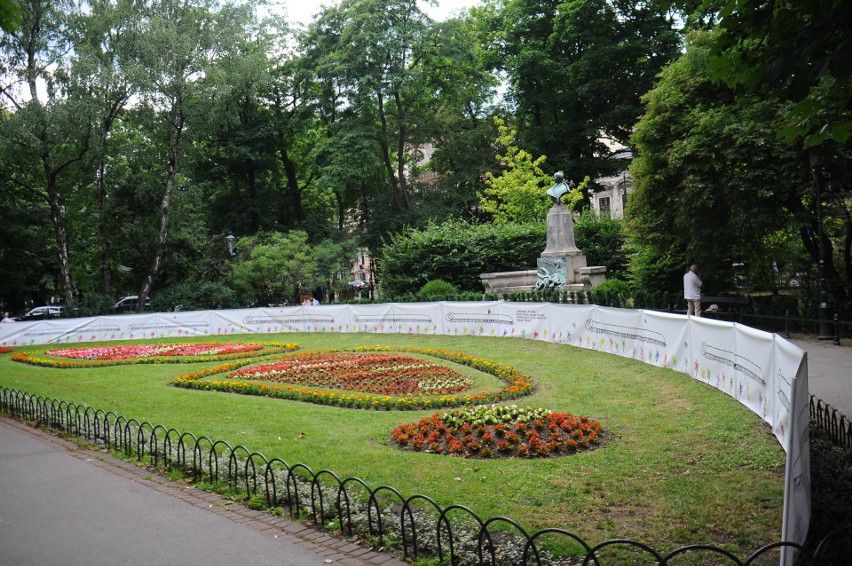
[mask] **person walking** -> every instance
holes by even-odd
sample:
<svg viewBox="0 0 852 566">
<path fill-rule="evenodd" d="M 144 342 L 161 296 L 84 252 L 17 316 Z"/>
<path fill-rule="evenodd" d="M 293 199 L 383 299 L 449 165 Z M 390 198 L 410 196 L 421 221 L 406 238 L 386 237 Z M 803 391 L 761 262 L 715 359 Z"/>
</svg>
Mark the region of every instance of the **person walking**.
<svg viewBox="0 0 852 566">
<path fill-rule="evenodd" d="M 698 268 L 696 264 L 692 264 L 689 270 L 684 276 L 684 297 L 687 303 L 687 314 L 701 317 L 701 290 L 702 282 L 698 274 Z"/>
</svg>

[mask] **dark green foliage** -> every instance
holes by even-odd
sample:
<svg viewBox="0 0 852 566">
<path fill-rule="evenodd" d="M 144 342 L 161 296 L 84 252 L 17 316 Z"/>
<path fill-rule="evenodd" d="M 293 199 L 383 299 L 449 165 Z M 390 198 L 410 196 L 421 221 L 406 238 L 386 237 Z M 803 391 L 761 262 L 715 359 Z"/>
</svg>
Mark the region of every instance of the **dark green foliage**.
<svg viewBox="0 0 852 566">
<path fill-rule="evenodd" d="M 817 544 L 826 536 L 836 533 L 827 547 L 827 556 L 821 555 L 821 564 L 840 566 L 847 563 L 852 553 L 852 455 L 849 451 L 834 445 L 818 428 L 812 426 L 811 451 L 812 516 L 806 546 L 810 551 L 814 551 Z"/>
<path fill-rule="evenodd" d="M 645 96 L 646 112 L 635 128 L 633 140 L 639 153 L 631 167 L 636 187 L 628 202 L 628 226 L 636 250 L 630 268 L 635 285 L 674 292 L 680 288 L 680 278 L 691 263 L 698 263 L 706 293 L 719 294 L 734 287 L 734 262 L 771 270 L 770 258 L 774 257 L 774 242 L 790 236 L 812 221 L 807 202 L 811 184 L 807 164 L 799 150 L 775 137 L 785 106 L 781 100 L 771 97 L 737 96 L 729 90 L 714 83 L 706 66 L 706 45 L 713 35 L 693 34 L 686 55 L 665 70 L 655 89 Z"/>
<path fill-rule="evenodd" d="M 852 4 L 847 0 L 807 0 L 764 2 L 743 2 L 739 0 L 708 0 L 703 4 L 718 9 L 718 33 L 710 47 L 710 66 L 715 78 L 720 79 L 730 86 L 759 93 L 772 88 L 794 103 L 784 118 L 781 132 L 788 141 L 804 142 L 804 148 L 834 142 L 845 144 L 852 134 L 852 96 L 852 44 L 849 39 L 852 28 Z"/>
<path fill-rule="evenodd" d="M 116 302 L 115 298 L 106 295 L 95 293 L 82 294 L 82 292 L 71 305 L 66 308 L 67 316 L 74 317 L 82 317 L 97 316 L 113 314 L 113 306 Z"/>
<path fill-rule="evenodd" d="M 456 287 L 452 284 L 442 280 L 430 280 L 417 292 L 417 297 L 422 300 L 435 300 L 436 297 L 440 297 L 449 296 L 457 293 Z"/>
<path fill-rule="evenodd" d="M 209 282 L 186 281 L 160 291 L 151 300 L 151 308 L 158 312 L 166 312 L 178 308 L 185 311 L 196 310 L 236 308 L 240 306 L 233 289 L 221 283 Z"/>
<path fill-rule="evenodd" d="M 592 211 L 586 210 L 574 224 L 575 238 L 577 245 L 587 257 L 587 266 L 607 266 L 607 278 L 622 278 L 626 276 L 628 257 L 625 248 L 625 236 L 622 222 L 607 216 L 599 216 Z"/>
<path fill-rule="evenodd" d="M 624 307 L 628 306 L 630 291 L 630 285 L 624 281 L 616 279 L 608 279 L 591 290 L 592 303 L 603 306 L 611 306 Z"/>
<path fill-rule="evenodd" d="M 536 261 L 546 244 L 546 232 L 544 224 L 470 224 L 458 221 L 450 221 L 440 225 L 431 224 L 421 230 L 408 230 L 394 237 L 381 248 L 379 281 L 385 298 L 390 298 L 415 292 L 431 279 L 440 279 L 455 285 L 461 291 L 482 291 L 480 274 L 488 272 L 513 271 L 535 269 Z"/>
<path fill-rule="evenodd" d="M 24 193 L 4 189 L 0 201 L 0 293 L 0 302 L 3 310 L 22 315 L 27 306 L 38 306 L 47 302 L 50 297 L 57 294 L 59 277 L 55 254 L 51 242 L 51 232 L 49 224 L 49 212 L 44 204 Z M 0 166 L 6 166 L 7 162 L 0 158 Z"/>
<path fill-rule="evenodd" d="M 565 171 L 569 178 L 579 182 L 587 175 L 593 178 L 615 166 L 614 161 L 594 157 L 607 154 L 609 150 L 602 141 L 603 136 L 626 143 L 630 130 L 641 112 L 640 97 L 652 86 L 657 74 L 677 53 L 680 40 L 669 16 L 644 3 L 597 0 L 506 0 L 474 11 L 483 33 L 494 44 L 488 53 L 494 67 L 506 73 L 509 85 L 509 97 L 516 108 L 515 115 L 519 136 L 525 143 L 523 147 L 534 155 L 547 155 L 550 167 Z"/>
</svg>

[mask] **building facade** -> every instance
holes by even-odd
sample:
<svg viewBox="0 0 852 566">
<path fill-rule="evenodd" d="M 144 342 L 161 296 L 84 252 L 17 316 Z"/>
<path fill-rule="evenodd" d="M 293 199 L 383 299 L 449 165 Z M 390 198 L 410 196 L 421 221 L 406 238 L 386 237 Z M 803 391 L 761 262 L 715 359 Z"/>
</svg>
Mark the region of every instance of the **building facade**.
<svg viewBox="0 0 852 566">
<path fill-rule="evenodd" d="M 633 156 L 628 150 L 615 155 L 615 158 L 624 160 L 624 168 L 621 173 L 613 176 L 595 179 L 595 183 L 604 188 L 590 194 L 590 207 L 599 215 L 604 215 L 616 219 L 624 218 L 628 197 L 633 189 L 633 179 L 627 169 Z"/>
</svg>

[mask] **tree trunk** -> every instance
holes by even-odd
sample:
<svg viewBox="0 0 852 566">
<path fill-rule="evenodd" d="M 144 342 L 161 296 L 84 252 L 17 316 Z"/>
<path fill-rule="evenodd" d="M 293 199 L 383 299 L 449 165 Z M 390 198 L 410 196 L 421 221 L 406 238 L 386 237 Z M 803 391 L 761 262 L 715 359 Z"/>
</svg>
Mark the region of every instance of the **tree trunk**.
<svg viewBox="0 0 852 566">
<path fill-rule="evenodd" d="M 185 117 L 179 99 L 172 111 L 176 116 L 173 122 L 173 130 L 170 141 L 170 153 L 168 169 L 164 192 L 160 205 L 160 225 L 156 249 L 151 268 L 142 285 L 136 310 L 142 311 L 149 296 L 155 279 L 159 271 L 164 253 L 168 230 L 170 199 L 179 166 L 179 160 L 182 134 L 185 122 Z"/>
<path fill-rule="evenodd" d="M 67 239 L 62 218 L 62 208 L 60 204 L 55 173 L 45 161 L 44 167 L 47 184 L 47 195 L 53 223 L 56 242 L 57 255 L 60 271 L 60 281 L 63 287 L 64 300 L 66 305 L 71 305 L 74 299 L 74 293 L 70 271 L 70 265 Z"/>
<path fill-rule="evenodd" d="M 297 222 L 302 225 L 306 220 L 306 216 L 302 205 L 301 190 L 298 183 L 296 167 L 295 163 L 289 157 L 283 137 L 279 139 L 280 147 L 279 151 L 281 161 L 284 166 L 288 189 Z"/>
<path fill-rule="evenodd" d="M 101 248 L 102 293 L 106 296 L 111 295 L 110 244 L 107 232 L 107 225 L 105 209 L 106 192 L 105 181 L 105 164 L 106 140 L 103 136 L 101 139 L 101 151 L 98 161 L 97 177 L 96 181 L 97 189 L 98 219 L 98 230 L 100 238 Z"/>
<path fill-rule="evenodd" d="M 250 233 L 256 233 L 259 229 L 260 221 L 257 203 L 257 194 L 256 171 L 255 162 L 251 157 L 246 160 L 247 181 L 248 187 L 248 197 L 251 204 L 250 229 Z"/>
<path fill-rule="evenodd" d="M 380 144 L 383 163 L 388 174 L 389 180 L 392 188 L 394 204 L 397 209 L 401 210 L 405 207 L 400 193 L 398 181 L 390 156 L 390 149 L 388 143 L 388 131 L 387 118 L 384 107 L 383 95 L 378 91 L 377 98 L 381 128 Z"/>
<path fill-rule="evenodd" d="M 396 159 L 397 163 L 397 175 L 399 183 L 399 189 L 402 201 L 405 209 L 409 211 L 412 207 L 411 198 L 406 179 L 405 164 L 405 149 L 407 131 L 405 124 L 405 117 L 401 108 L 401 100 L 398 92 L 394 92 L 394 97 L 397 105 L 398 119 L 397 155 Z"/>
</svg>

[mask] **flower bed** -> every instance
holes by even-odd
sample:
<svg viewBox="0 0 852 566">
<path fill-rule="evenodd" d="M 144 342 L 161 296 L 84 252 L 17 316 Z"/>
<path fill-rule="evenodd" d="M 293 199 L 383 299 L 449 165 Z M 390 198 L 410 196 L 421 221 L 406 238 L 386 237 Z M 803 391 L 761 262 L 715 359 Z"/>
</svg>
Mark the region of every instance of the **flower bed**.
<svg viewBox="0 0 852 566">
<path fill-rule="evenodd" d="M 270 381 L 276 383 L 287 383 L 313 387 L 326 388 L 390 395 L 452 394 L 469 389 L 474 382 L 450 368 L 400 354 L 374 353 L 364 354 L 348 352 L 333 352 L 298 355 L 284 360 L 249 367 L 227 374 L 226 379 L 242 379 Z"/>
<path fill-rule="evenodd" d="M 275 361 L 235 371 L 216 380 L 209 379 L 215 371 L 199 376 L 196 372 L 179 376 L 173 384 L 179 387 L 265 396 L 322 404 L 365 409 L 402 410 L 466 406 L 512 399 L 532 393 L 536 387 L 532 379 L 509 366 L 457 352 L 416 348 L 396 349 L 396 352 L 414 353 L 446 360 L 465 365 L 494 376 L 505 382 L 506 386 L 498 392 L 460 393 L 471 386 L 471 381 L 452 369 L 397 354 L 391 356 L 376 354 L 395 350 L 387 347 L 360 347 L 350 350 L 311 351 L 283 356 Z"/>
<path fill-rule="evenodd" d="M 191 363 L 252 358 L 284 353 L 297 349 L 297 344 L 281 343 L 191 343 L 181 344 L 164 344 L 103 346 L 71 348 L 58 348 L 41 352 L 19 352 L 13 355 L 12 360 L 44 367 L 65 368 L 98 367 L 120 365 L 169 363 Z"/>
<path fill-rule="evenodd" d="M 0 355 L 12 352 L 13 350 L 13 348 L 9 347 L 0 347 Z"/>
<path fill-rule="evenodd" d="M 470 458 L 507 458 L 511 457 L 528 458 L 553 457 L 571 454 L 598 445 L 601 439 L 601 424 L 584 416 L 577 417 L 540 408 L 520 408 L 516 406 L 500 406 L 493 405 L 473 407 L 444 413 L 436 413 L 417 422 L 399 425 L 392 433 L 392 442 L 402 449 L 452 455 Z"/>
</svg>

